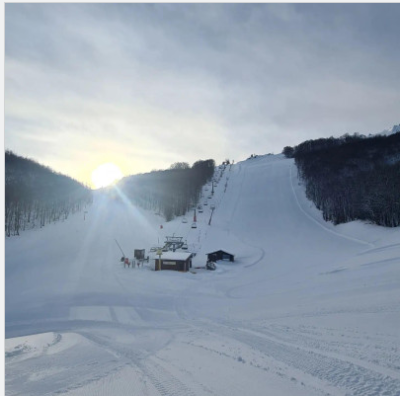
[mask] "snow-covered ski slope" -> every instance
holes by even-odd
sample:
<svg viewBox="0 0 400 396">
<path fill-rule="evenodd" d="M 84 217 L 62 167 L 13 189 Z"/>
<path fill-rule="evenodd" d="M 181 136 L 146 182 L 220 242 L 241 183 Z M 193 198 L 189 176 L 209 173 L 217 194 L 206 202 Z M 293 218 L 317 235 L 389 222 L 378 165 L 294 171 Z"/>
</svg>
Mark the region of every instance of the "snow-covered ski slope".
<svg viewBox="0 0 400 396">
<path fill-rule="evenodd" d="M 225 170 L 210 200 L 210 186 L 204 188 L 201 203 L 207 202 L 203 213 L 197 213 L 197 228 L 191 228 L 193 213 L 187 213 L 187 224 L 180 218 L 166 224 L 158 215 L 134 207 L 123 197 L 113 199 L 99 193 L 85 217 L 79 213 L 62 222 L 5 241 L 6 324 L 6 394 L 42 396 L 62 393 L 70 396 L 105 395 L 201 395 L 230 396 L 238 395 L 305 396 L 323 395 L 400 396 L 400 231 L 356 222 L 336 227 L 323 221 L 320 214 L 305 197 L 293 162 L 279 155 L 259 157 L 238 163 Z M 190 251 L 197 253 L 193 267 L 204 267 L 207 253 L 221 249 L 235 254 L 235 262 L 218 262 L 216 271 L 194 268 L 192 274 L 169 271 L 154 272 L 146 264 L 144 268 L 123 268 L 116 238 L 128 257 L 132 258 L 134 249 L 149 248 L 173 233 L 187 240 Z M 216 206 L 209 226 L 211 204 Z"/>
</svg>

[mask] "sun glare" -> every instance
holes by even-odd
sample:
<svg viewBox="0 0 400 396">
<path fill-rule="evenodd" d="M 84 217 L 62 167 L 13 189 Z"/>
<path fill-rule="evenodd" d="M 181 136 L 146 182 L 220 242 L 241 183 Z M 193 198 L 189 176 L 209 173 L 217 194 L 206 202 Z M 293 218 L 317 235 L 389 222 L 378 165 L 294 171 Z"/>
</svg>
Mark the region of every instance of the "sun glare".
<svg viewBox="0 0 400 396">
<path fill-rule="evenodd" d="M 112 163 L 106 163 L 97 167 L 92 173 L 92 182 L 95 188 L 100 188 L 108 186 L 123 177 L 123 175 L 119 167 Z"/>
</svg>

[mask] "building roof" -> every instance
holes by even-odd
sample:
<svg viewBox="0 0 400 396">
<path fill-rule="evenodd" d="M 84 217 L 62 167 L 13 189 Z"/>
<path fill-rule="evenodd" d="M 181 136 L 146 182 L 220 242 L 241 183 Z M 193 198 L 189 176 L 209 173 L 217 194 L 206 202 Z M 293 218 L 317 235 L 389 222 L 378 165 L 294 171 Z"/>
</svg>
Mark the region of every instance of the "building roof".
<svg viewBox="0 0 400 396">
<path fill-rule="evenodd" d="M 185 261 L 190 258 L 190 256 L 193 254 L 186 252 L 163 252 L 161 256 L 161 259 L 164 260 L 178 260 Z M 159 258 L 158 254 L 155 258 L 157 259 Z"/>
<path fill-rule="evenodd" d="M 229 255 L 234 256 L 234 254 L 228 252 L 221 249 L 219 250 L 205 254 L 208 255 L 217 253 L 222 252 Z"/>
</svg>

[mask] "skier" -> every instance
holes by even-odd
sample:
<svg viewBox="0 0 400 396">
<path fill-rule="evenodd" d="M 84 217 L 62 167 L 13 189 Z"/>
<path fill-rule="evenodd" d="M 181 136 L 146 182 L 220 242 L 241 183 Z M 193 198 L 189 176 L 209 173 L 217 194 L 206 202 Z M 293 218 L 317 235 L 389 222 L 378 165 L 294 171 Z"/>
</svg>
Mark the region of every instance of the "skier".
<svg viewBox="0 0 400 396">
<path fill-rule="evenodd" d="M 130 262 L 128 258 L 125 258 L 124 263 L 124 268 L 126 265 L 129 269 L 130 263 Z"/>
</svg>

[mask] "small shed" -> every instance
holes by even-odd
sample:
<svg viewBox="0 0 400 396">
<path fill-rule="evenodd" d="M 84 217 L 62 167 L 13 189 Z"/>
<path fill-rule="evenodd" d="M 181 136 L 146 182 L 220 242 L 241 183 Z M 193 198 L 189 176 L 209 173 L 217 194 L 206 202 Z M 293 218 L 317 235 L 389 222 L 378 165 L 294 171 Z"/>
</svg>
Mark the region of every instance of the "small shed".
<svg viewBox="0 0 400 396">
<path fill-rule="evenodd" d="M 155 260 L 155 271 L 162 270 L 170 270 L 181 271 L 185 272 L 189 271 L 192 266 L 192 254 L 185 252 L 167 252 L 162 252 L 161 259 L 157 258 Z"/>
<path fill-rule="evenodd" d="M 208 261 L 216 261 L 223 260 L 227 261 L 234 262 L 234 255 L 225 251 L 221 250 L 217 250 L 219 251 L 212 252 L 207 254 L 207 257 Z"/>
</svg>

